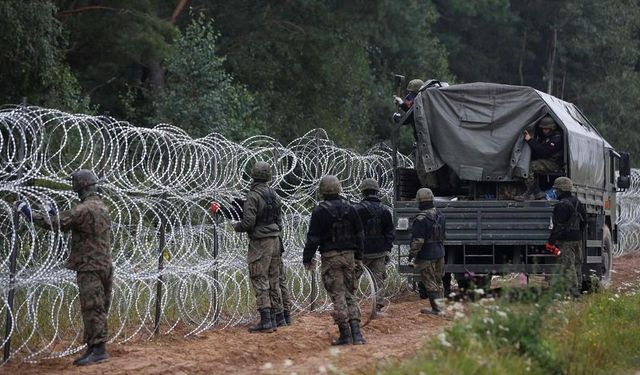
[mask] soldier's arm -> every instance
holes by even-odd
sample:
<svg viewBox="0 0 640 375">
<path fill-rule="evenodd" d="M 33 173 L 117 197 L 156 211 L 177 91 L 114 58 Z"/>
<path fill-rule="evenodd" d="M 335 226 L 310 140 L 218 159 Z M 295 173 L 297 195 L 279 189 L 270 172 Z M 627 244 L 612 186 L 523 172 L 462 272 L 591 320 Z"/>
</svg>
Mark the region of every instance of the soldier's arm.
<svg viewBox="0 0 640 375">
<path fill-rule="evenodd" d="M 255 226 L 258 207 L 258 194 L 254 192 L 250 191 L 247 196 L 246 200 L 243 207 L 243 216 L 241 221 L 236 224 L 235 228 L 234 228 L 236 232 L 247 232 L 252 230 Z"/>
<path fill-rule="evenodd" d="M 416 218 L 412 225 L 412 239 L 410 245 L 410 260 L 416 257 L 416 256 L 421 249 L 425 241 L 425 234 L 421 224 L 421 220 Z"/>
<path fill-rule="evenodd" d="M 562 226 L 566 221 L 565 219 L 563 222 L 562 217 L 564 217 L 562 204 L 557 204 L 554 208 L 552 217 L 552 221 L 553 227 L 549 236 L 548 243 L 555 245 L 559 237 L 561 232 Z"/>
<path fill-rule="evenodd" d="M 354 207 L 352 207 L 351 214 L 355 232 L 356 236 L 355 235 L 356 241 L 356 246 L 355 259 L 362 260 L 364 251 L 364 229 L 360 217 L 358 213 Z"/>
<path fill-rule="evenodd" d="M 383 227 L 383 231 L 385 242 L 387 246 L 387 250 L 390 250 L 392 248 L 395 237 L 395 229 L 391 212 L 385 208 L 382 220 Z"/>
<path fill-rule="evenodd" d="M 45 213 L 38 211 L 33 211 L 32 217 L 34 224 L 48 230 L 59 231 L 69 231 L 73 226 L 77 220 L 76 219 L 78 216 L 80 208 L 76 206 L 76 208 L 69 210 L 62 211 L 57 217 L 55 216 L 51 217 Z"/>
<path fill-rule="evenodd" d="M 307 264 L 311 263 L 319 246 L 321 245 L 323 229 L 321 226 L 321 211 L 316 208 L 313 211 L 311 217 L 305 245 L 303 252 L 303 264 Z"/>
<path fill-rule="evenodd" d="M 279 205 L 279 212 L 276 219 L 276 223 L 280 229 L 281 233 L 281 235 L 280 235 L 282 238 L 283 224 L 283 220 L 282 203 L 279 197 L 279 196 L 276 195 L 277 204 Z"/>
</svg>

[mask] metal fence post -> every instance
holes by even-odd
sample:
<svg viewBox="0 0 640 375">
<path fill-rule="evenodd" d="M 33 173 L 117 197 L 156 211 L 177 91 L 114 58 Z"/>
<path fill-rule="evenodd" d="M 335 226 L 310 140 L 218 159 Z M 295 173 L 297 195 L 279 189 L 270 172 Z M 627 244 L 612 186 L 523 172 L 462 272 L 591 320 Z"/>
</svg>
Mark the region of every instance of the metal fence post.
<svg viewBox="0 0 640 375">
<path fill-rule="evenodd" d="M 163 277 L 162 272 L 164 268 L 164 253 L 166 242 L 166 218 L 163 214 L 160 219 L 159 238 L 158 267 L 158 274 L 156 288 L 155 320 L 154 327 L 154 335 L 158 334 L 159 331 L 161 314 L 162 314 L 161 308 Z M 165 194 L 161 195 L 161 199 L 165 199 Z"/>
<path fill-rule="evenodd" d="M 14 242 L 13 242 L 10 256 L 9 273 L 9 290 L 7 298 L 7 302 L 8 306 L 6 314 L 5 327 L 5 343 L 3 353 L 3 362 L 8 361 L 11 350 L 11 338 L 14 324 L 13 315 L 13 309 L 15 294 L 15 276 L 17 269 L 17 253 L 20 246 L 20 238 L 18 234 L 19 222 L 19 213 L 14 210 L 13 217 L 13 227 L 16 234 Z M 24 137 L 27 135 L 22 132 L 22 129 L 19 122 L 18 124 L 20 130 L 17 154 L 20 166 L 16 172 L 17 181 L 21 179 L 23 174 L 23 169 L 22 162 L 24 161 L 25 141 Z M 26 107 L 26 97 L 22 103 L 23 108 Z M 16 199 L 19 201 L 20 197 L 18 193 Z"/>
</svg>

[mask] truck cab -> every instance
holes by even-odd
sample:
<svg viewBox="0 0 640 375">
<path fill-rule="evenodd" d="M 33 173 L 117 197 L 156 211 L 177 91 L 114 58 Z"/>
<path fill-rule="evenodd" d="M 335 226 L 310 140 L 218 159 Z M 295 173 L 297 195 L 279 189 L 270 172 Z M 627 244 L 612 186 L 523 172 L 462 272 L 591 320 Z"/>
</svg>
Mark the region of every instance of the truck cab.
<svg viewBox="0 0 640 375">
<path fill-rule="evenodd" d="M 422 187 L 431 188 L 436 196 L 435 204 L 446 216 L 446 272 L 454 274 L 460 285 L 470 282 L 469 276 L 517 273 L 550 275 L 557 271 L 557 257 L 543 248 L 549 237 L 553 207 L 557 202 L 550 189 L 556 177 L 566 176 L 572 179 L 576 195 L 586 208 L 586 223 L 583 233 L 582 266 L 583 280 L 590 281 L 593 276 L 606 285 L 611 275 L 612 252 L 618 241 L 616 221 L 616 193 L 629 187 L 630 171 L 628 154 L 616 152 L 575 105 L 529 87 L 486 83 L 448 85 L 432 80 L 422 87 L 409 111 L 396 118 L 396 132 L 400 132 L 406 125 L 412 129 L 415 141 L 412 163 L 394 158 L 394 192 L 393 201 L 400 274 L 414 274 L 408 260 L 412 221 L 418 211 L 415 199 L 416 191 Z M 532 151 L 523 138 L 524 129 L 534 132 L 539 119 L 547 115 L 552 117 L 563 137 L 563 164 L 560 169 L 535 176 L 541 189 L 548 192 L 547 199 L 518 201 L 513 198 L 524 191 Z"/>
</svg>

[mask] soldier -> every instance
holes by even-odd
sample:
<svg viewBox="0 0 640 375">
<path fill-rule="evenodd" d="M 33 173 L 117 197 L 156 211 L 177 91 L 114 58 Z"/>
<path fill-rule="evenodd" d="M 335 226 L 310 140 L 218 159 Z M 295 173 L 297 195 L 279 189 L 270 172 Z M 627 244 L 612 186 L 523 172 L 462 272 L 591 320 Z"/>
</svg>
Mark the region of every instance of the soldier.
<svg viewBox="0 0 640 375">
<path fill-rule="evenodd" d="M 406 89 L 407 93 L 404 99 L 403 99 L 396 95 L 394 95 L 394 103 L 399 106 L 399 108 L 406 112 L 412 107 L 414 99 L 417 95 L 419 90 L 424 84 L 423 80 L 417 79 L 412 79 L 408 84 Z"/>
<path fill-rule="evenodd" d="M 251 173 L 253 181 L 243 206 L 243 215 L 241 221 L 233 223 L 234 231 L 239 232 L 247 232 L 249 239 L 249 247 L 247 257 L 250 278 L 256 297 L 256 303 L 260 316 L 260 322 L 253 326 L 249 327 L 249 332 L 273 332 L 278 325 L 278 320 L 284 326 L 284 317 L 281 296 L 279 286 L 279 272 L 281 257 L 280 237 L 282 228 L 281 209 L 281 200 L 274 190 L 266 184 L 271 180 L 271 168 L 269 164 L 263 161 L 259 161 L 254 164 Z"/>
<path fill-rule="evenodd" d="M 444 275 L 445 267 L 444 261 L 445 217 L 439 210 L 435 208 L 433 202 L 434 196 L 431 190 L 427 188 L 422 188 L 417 191 L 416 198 L 420 210 L 412 225 L 412 240 L 410 246 L 411 251 L 410 258 L 415 258 L 414 264 L 415 270 L 419 272 L 432 309 L 422 309 L 420 313 L 438 315 L 442 312 L 436 300 L 443 297 L 443 286 L 442 279 Z"/>
<path fill-rule="evenodd" d="M 586 212 L 584 207 L 575 196 L 572 196 L 573 183 L 568 177 L 558 177 L 554 182 L 553 188 L 556 189 L 559 201 L 554 208 L 552 219 L 553 227 L 550 234 L 548 244 L 556 246 L 560 249 L 561 278 L 570 294 L 574 296 L 579 296 L 582 282 L 582 233 Z"/>
<path fill-rule="evenodd" d="M 74 365 L 88 365 L 105 361 L 109 358 L 106 348 L 106 342 L 108 338 L 107 327 L 107 319 L 112 293 L 113 270 L 111 252 L 112 239 L 110 214 L 106 206 L 97 194 L 98 178 L 91 170 L 81 169 L 71 174 L 73 192 L 78 194 L 81 202 L 73 208 L 58 214 L 53 204 L 48 204 L 47 214 L 31 210 L 25 201 L 16 202 L 17 209 L 28 219 L 32 219 L 33 223 L 48 230 L 71 232 L 70 253 L 65 266 L 70 269 L 76 271 L 82 317 L 84 325 L 84 341 L 87 345 L 87 351 L 74 361 Z"/>
<path fill-rule="evenodd" d="M 319 189 L 324 200 L 314 208 L 311 217 L 305 247 L 303 253 L 303 264 L 307 270 L 313 270 L 315 253 L 319 250 L 321 257 L 321 273 L 324 286 L 333 303 L 334 310 L 332 314 L 334 321 L 338 326 L 340 335 L 331 345 L 362 344 L 366 342 L 362 335 L 360 328 L 360 311 L 354 294 L 355 288 L 355 273 L 356 263 L 362 263 L 363 243 L 363 230 L 361 221 L 355 208 L 346 200 L 340 197 L 341 189 L 340 181 L 334 175 L 326 175 L 321 179 Z"/>
<path fill-rule="evenodd" d="M 525 193 L 514 198 L 519 201 L 545 199 L 545 194 L 540 188 L 536 179 L 536 174 L 560 170 L 563 163 L 563 137 L 552 117 L 547 115 L 540 120 L 538 126 L 542 134 L 534 138 L 526 129 L 524 132 L 524 139 L 531 149 L 532 155 L 527 178 L 525 184 L 527 189 Z"/>
<path fill-rule="evenodd" d="M 390 260 L 390 251 L 392 247 L 395 236 L 395 231 L 390 210 L 385 206 L 381 202 L 377 195 L 379 192 L 379 185 L 374 179 L 368 178 L 363 180 L 360 186 L 360 190 L 363 196 L 363 200 L 355 206 L 364 228 L 364 248 L 363 263 L 372 271 L 376 292 L 376 309 L 378 313 L 384 306 L 382 299 L 382 290 L 386 276 L 386 266 Z"/>
</svg>

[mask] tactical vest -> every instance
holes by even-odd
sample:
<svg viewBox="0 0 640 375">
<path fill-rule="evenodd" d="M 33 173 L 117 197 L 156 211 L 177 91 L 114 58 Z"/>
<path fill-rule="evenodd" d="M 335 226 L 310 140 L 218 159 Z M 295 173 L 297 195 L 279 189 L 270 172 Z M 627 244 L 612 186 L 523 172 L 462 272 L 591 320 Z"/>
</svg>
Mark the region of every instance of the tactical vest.
<svg viewBox="0 0 640 375">
<path fill-rule="evenodd" d="M 439 210 L 428 210 L 420 213 L 416 218 L 417 220 L 421 220 L 422 224 L 426 226 L 427 232 L 424 236 L 429 235 L 429 237 L 424 239 L 425 241 L 417 257 L 420 259 L 436 259 L 445 255 L 443 242 L 446 238 L 445 229 L 445 223 L 444 216 Z"/>
<path fill-rule="evenodd" d="M 560 230 L 559 240 L 570 241 L 577 241 L 582 239 L 582 235 L 580 226 L 583 219 L 581 214 L 578 211 L 579 200 L 574 197 L 567 197 L 560 200 L 559 204 L 568 208 L 571 212 L 569 220 L 565 223 L 556 223 Z"/>
<path fill-rule="evenodd" d="M 276 223 L 276 222 L 279 217 L 280 213 L 280 203 L 277 198 L 277 196 L 273 188 L 267 187 L 264 191 L 258 190 L 254 190 L 259 194 L 262 199 L 264 203 L 264 209 L 257 215 L 256 220 L 256 226 L 265 226 Z"/>
<path fill-rule="evenodd" d="M 374 253 L 386 251 L 385 237 L 384 237 L 382 220 L 385 210 L 381 203 L 364 200 L 357 204 L 357 209 L 363 225 L 365 237 L 364 240 L 364 253 Z"/>
<path fill-rule="evenodd" d="M 324 201 L 319 204 L 321 208 L 328 212 L 331 217 L 331 228 L 330 232 L 324 234 L 323 243 L 323 248 L 328 250 L 337 249 L 356 248 L 356 240 L 353 226 L 348 218 L 348 214 L 351 208 L 350 204 L 342 200 L 331 200 L 329 201 Z"/>
</svg>

